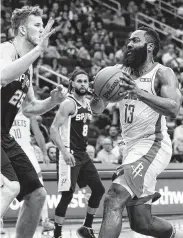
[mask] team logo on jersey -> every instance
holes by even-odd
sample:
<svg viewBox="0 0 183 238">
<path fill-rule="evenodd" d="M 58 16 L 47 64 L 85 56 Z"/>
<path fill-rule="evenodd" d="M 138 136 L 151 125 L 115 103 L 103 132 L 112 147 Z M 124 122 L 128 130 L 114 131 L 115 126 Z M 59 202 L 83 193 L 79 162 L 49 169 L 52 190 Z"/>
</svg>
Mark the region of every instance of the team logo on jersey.
<svg viewBox="0 0 183 238">
<path fill-rule="evenodd" d="M 151 82 L 151 78 L 140 78 L 140 82 Z"/>
<path fill-rule="evenodd" d="M 83 121 L 83 123 L 86 123 L 89 119 L 89 122 L 92 118 L 92 115 L 89 113 L 79 113 L 81 114 L 77 114 L 76 117 L 76 121 Z"/>
<path fill-rule="evenodd" d="M 15 81 L 17 81 L 21 82 L 22 86 L 21 84 L 22 89 L 26 87 L 28 88 L 30 85 L 30 81 L 29 80 L 30 76 L 30 72 L 28 69 L 28 71 L 21 75 L 19 78 L 15 79 Z"/>
<path fill-rule="evenodd" d="M 138 176 L 142 177 L 142 173 L 141 172 L 144 168 L 144 167 L 142 162 L 138 163 L 138 165 L 136 167 L 132 165 L 131 167 L 133 171 L 132 174 L 134 179 L 135 178 Z"/>
<path fill-rule="evenodd" d="M 28 74 L 23 74 L 25 75 L 23 79 L 22 77 L 21 83 L 22 81 L 22 89 L 26 87 L 28 88 L 30 85 L 30 81 L 29 80 L 30 74 L 29 69 L 27 73 Z"/>
</svg>

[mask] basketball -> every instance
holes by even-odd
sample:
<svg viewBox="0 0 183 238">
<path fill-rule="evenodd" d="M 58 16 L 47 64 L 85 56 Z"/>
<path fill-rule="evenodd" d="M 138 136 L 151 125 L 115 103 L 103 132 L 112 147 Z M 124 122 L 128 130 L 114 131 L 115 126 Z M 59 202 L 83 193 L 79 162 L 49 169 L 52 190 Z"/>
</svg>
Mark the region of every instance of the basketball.
<svg viewBox="0 0 183 238">
<path fill-rule="evenodd" d="M 122 87 L 121 88 L 119 84 L 121 80 L 119 76 L 123 76 L 122 70 L 118 68 L 115 66 L 108 66 L 98 72 L 95 78 L 94 83 L 94 90 L 97 96 L 98 96 L 104 100 L 104 101 L 117 102 L 124 98 L 122 97 L 124 96 L 120 96 L 120 93 L 125 92 L 125 88 Z"/>
</svg>

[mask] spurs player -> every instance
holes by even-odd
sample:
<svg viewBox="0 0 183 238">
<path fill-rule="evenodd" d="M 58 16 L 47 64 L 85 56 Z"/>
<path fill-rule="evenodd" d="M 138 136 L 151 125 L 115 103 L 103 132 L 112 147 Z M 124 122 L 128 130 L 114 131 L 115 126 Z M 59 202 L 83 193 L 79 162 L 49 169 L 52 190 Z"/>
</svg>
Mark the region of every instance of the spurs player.
<svg viewBox="0 0 183 238">
<path fill-rule="evenodd" d="M 44 100 L 36 100 L 32 85 L 32 64 L 42 53 L 47 48 L 49 38 L 56 30 L 51 30 L 54 23 L 54 19 L 50 19 L 44 30 L 42 19 L 42 11 L 38 6 L 34 7 L 24 6 L 25 7 L 13 11 L 11 20 L 15 36 L 12 42 L 5 42 L 0 45 L 0 69 L 1 91 L 1 207 L 0 211 L 2 217 L 15 197 L 20 201 L 25 200 L 24 202 L 17 221 L 16 230 L 16 238 L 33 237 L 35 231 L 38 224 L 41 211 L 45 201 L 46 192 L 41 183 L 33 166 L 24 152 L 9 132 L 15 117 L 18 112 L 21 105 L 23 109 L 24 114 L 31 116 L 42 114 L 59 104 L 65 97 L 62 92 L 62 87 L 60 86 L 53 90 L 50 97 Z"/>
</svg>

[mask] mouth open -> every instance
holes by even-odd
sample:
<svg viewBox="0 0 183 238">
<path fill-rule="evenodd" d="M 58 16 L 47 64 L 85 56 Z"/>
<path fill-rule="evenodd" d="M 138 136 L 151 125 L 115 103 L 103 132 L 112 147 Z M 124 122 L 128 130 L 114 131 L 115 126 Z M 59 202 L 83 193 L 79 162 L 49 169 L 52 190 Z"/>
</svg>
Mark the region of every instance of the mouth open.
<svg viewBox="0 0 183 238">
<path fill-rule="evenodd" d="M 126 55 L 130 55 L 134 52 L 130 51 L 126 53 L 128 54 Z"/>
</svg>

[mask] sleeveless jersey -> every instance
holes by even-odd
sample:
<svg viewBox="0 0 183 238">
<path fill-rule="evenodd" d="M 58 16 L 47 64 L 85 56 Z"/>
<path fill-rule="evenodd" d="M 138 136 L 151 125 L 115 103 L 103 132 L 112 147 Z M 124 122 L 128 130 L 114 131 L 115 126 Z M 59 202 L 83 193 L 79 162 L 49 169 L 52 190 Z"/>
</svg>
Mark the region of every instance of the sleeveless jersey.
<svg viewBox="0 0 183 238">
<path fill-rule="evenodd" d="M 30 84 L 30 71 L 29 69 L 19 77 L 9 84 L 8 83 L 5 87 L 1 87 L 1 130 L 2 134 L 8 134 L 9 132 L 15 117 L 19 110 L 19 109 L 23 102 L 25 98 L 29 88 Z"/>
<path fill-rule="evenodd" d="M 10 134 L 13 136 L 20 146 L 26 149 L 27 146 L 30 146 L 31 139 L 30 124 L 30 119 L 24 116 L 22 112 L 19 112 L 16 116 L 13 122 L 12 126 L 10 130 Z"/>
<path fill-rule="evenodd" d="M 119 102 L 120 118 L 121 125 L 122 129 L 122 136 L 125 143 L 134 142 L 138 139 L 148 137 L 157 133 L 167 133 L 166 121 L 165 116 L 159 114 L 146 104 L 138 99 L 135 95 L 128 94 L 124 99 Z M 156 63 L 151 71 L 140 77 L 135 80 L 139 88 L 151 94 L 157 95 L 154 88 L 154 82 L 157 70 L 161 68 L 166 67 L 158 63 Z"/>
<path fill-rule="evenodd" d="M 88 141 L 88 129 L 89 123 L 92 118 L 92 113 L 89 102 L 86 99 L 86 108 L 85 108 L 71 95 L 67 97 L 71 100 L 73 100 L 76 106 L 76 110 L 75 114 L 70 116 L 68 120 L 65 124 L 60 127 L 60 134 L 65 146 L 69 148 L 71 152 L 85 152 Z"/>
</svg>

